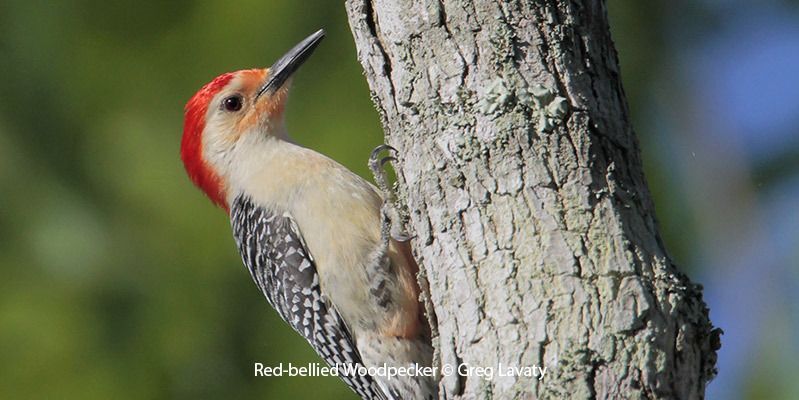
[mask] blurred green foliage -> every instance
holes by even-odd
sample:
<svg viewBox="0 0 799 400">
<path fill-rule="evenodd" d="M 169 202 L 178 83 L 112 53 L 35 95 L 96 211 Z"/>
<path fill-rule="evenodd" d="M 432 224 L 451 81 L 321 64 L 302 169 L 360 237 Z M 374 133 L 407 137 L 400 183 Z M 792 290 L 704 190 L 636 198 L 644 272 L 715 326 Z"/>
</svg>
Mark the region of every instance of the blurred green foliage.
<svg viewBox="0 0 799 400">
<path fill-rule="evenodd" d="M 0 215 L 0 399 L 277 398 L 323 396 L 332 399 L 355 398 L 337 378 L 253 378 L 253 362 L 316 362 L 316 356 L 269 308 L 238 259 L 226 216 L 190 185 L 178 156 L 184 103 L 202 85 L 224 71 L 267 66 L 300 39 L 323 26 L 329 37 L 297 75 L 287 117 L 288 128 L 299 142 L 323 151 L 361 174 L 370 150 L 381 142 L 381 130 L 358 62 L 342 3 L 329 1 L 299 2 L 286 0 L 226 2 L 114 2 L 92 1 L 52 2 L 2 1 L 0 5 L 0 183 L 3 190 Z"/>
</svg>

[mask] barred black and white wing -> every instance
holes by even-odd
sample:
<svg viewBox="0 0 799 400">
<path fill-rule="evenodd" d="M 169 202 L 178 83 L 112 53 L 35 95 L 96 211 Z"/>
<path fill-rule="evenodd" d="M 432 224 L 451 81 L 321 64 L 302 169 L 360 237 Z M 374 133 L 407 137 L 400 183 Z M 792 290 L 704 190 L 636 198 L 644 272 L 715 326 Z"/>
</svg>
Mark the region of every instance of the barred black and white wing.
<svg viewBox="0 0 799 400">
<path fill-rule="evenodd" d="M 289 214 L 277 213 L 253 204 L 246 196 L 238 196 L 231 208 L 231 223 L 240 254 L 252 277 L 271 305 L 290 326 L 307 340 L 321 357 L 331 366 L 344 364 L 361 365 L 361 359 L 348 330 L 335 308 L 329 305 L 320 290 L 319 279 L 314 261 L 306 246 L 296 223 Z M 371 376 L 353 374 L 347 375 L 339 368 L 342 379 L 361 397 L 368 400 L 385 400 L 386 396 Z"/>
</svg>

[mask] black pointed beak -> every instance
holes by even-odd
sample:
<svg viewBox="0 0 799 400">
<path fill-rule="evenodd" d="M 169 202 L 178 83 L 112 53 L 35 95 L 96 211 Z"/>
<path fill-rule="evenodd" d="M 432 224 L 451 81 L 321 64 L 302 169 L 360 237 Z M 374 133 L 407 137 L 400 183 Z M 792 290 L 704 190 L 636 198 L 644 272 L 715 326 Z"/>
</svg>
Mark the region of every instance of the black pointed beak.
<svg viewBox="0 0 799 400">
<path fill-rule="evenodd" d="M 268 78 L 258 91 L 256 95 L 256 99 L 267 92 L 273 93 L 282 87 L 284 84 L 303 63 L 307 60 L 324 37 L 325 33 L 322 28 L 306 38 L 295 46 L 272 65 L 269 69 Z"/>
</svg>

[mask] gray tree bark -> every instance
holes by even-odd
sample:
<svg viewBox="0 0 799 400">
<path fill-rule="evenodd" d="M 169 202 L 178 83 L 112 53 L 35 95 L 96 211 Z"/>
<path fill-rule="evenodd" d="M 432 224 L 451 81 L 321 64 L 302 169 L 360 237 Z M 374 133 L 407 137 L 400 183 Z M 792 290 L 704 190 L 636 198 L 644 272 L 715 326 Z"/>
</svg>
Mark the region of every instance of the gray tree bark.
<svg viewBox="0 0 799 400">
<path fill-rule="evenodd" d="M 706 383 L 714 376 L 720 330 L 712 328 L 699 286 L 691 283 L 672 263 L 660 238 L 620 80 L 616 54 L 610 37 L 604 1 L 584 0 L 347 0 L 346 5 L 358 52 L 389 142 L 400 151 L 397 164 L 399 202 L 409 210 L 407 224 L 415 254 L 428 282 L 438 367 L 465 363 L 474 366 L 545 366 L 544 378 L 494 376 L 492 380 L 455 374 L 441 378 L 441 399 L 582 398 L 703 398 Z"/>
</svg>

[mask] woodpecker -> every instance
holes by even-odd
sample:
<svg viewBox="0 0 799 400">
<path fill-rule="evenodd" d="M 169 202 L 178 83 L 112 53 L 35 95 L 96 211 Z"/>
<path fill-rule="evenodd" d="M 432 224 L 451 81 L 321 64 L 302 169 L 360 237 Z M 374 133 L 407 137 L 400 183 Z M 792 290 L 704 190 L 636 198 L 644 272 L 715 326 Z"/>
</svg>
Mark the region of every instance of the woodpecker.
<svg viewBox="0 0 799 400">
<path fill-rule="evenodd" d="M 252 278 L 269 303 L 288 324 L 307 341 L 328 364 L 339 367 L 340 377 L 363 399 L 432 399 L 437 397 L 434 376 L 362 374 L 380 367 L 430 367 L 433 361 L 429 325 L 419 302 L 418 269 L 407 243 L 388 233 L 384 203 L 387 195 L 334 160 L 294 142 L 287 134 L 283 118 L 292 75 L 310 55 L 324 37 L 324 30 L 319 30 L 299 43 L 269 68 L 241 70 L 220 75 L 201 88 L 186 104 L 181 157 L 190 179 L 218 206 L 228 212 L 239 253 Z M 352 369 L 343 369 L 343 363 L 359 369 Z"/>
</svg>

